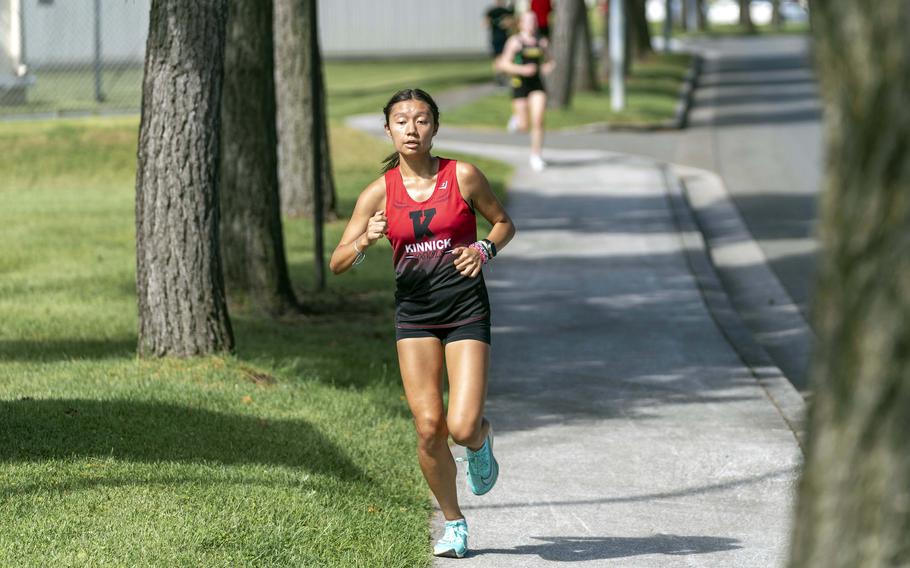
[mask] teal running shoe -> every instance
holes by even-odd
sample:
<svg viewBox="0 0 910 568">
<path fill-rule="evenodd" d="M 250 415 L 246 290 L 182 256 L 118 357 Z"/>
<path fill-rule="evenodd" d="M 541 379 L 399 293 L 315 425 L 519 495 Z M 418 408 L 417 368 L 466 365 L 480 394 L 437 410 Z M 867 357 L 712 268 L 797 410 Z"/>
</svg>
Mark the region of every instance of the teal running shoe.
<svg viewBox="0 0 910 568">
<path fill-rule="evenodd" d="M 475 495 L 483 495 L 490 491 L 497 481 L 499 470 L 498 463 L 493 455 L 493 433 L 491 427 L 482 447 L 476 451 L 466 448 L 468 486 Z"/>
<path fill-rule="evenodd" d="M 463 518 L 455 521 L 447 521 L 445 524 L 445 529 L 443 537 L 437 542 L 434 548 L 434 555 L 439 557 L 458 558 L 464 557 L 467 552 L 468 543 L 468 529 L 466 521 Z"/>
</svg>

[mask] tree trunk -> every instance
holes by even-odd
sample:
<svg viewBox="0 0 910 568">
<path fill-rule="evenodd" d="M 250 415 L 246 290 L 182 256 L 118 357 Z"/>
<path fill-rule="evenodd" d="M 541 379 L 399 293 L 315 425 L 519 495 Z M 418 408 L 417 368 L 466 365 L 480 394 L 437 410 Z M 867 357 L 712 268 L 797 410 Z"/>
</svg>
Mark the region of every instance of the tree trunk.
<svg viewBox="0 0 910 568">
<path fill-rule="evenodd" d="M 634 36 L 635 32 L 632 12 L 634 11 L 633 0 L 620 0 L 623 2 L 624 26 L 625 33 L 624 36 L 624 45 L 623 74 L 627 77 L 631 74 L 633 58 L 635 58 L 634 49 Z"/>
<path fill-rule="evenodd" d="M 249 299 L 258 310 L 278 315 L 294 308 L 296 303 L 289 278 L 283 239 L 277 171 L 277 147 L 272 29 L 272 0 L 230 0 L 225 55 L 225 75 L 222 102 L 221 216 L 221 247 L 226 288 L 230 297 Z"/>
<path fill-rule="evenodd" d="M 609 34 L 609 14 L 610 0 L 603 0 L 605 7 L 601 12 L 603 20 L 603 28 L 602 43 L 600 55 L 602 77 L 608 78 L 610 70 Z"/>
<path fill-rule="evenodd" d="M 322 160 L 318 169 L 314 167 L 309 147 L 312 135 L 314 111 L 311 86 L 312 68 L 316 66 L 321 77 L 322 71 L 321 61 L 316 62 L 311 51 L 310 26 L 306 16 L 310 10 L 309 4 L 318 0 L 274 0 L 275 72 L 277 112 L 279 175 L 282 212 L 291 217 L 308 217 L 313 215 L 313 189 L 311 181 L 314 169 L 321 172 L 323 177 L 323 213 L 333 219 L 336 205 L 336 198 L 331 166 L 327 124 L 323 110 L 322 121 L 323 127 L 320 133 Z"/>
<path fill-rule="evenodd" d="M 771 23 L 775 30 L 781 30 L 783 22 L 781 15 L 780 8 L 780 0 L 771 0 L 772 6 L 772 16 Z"/>
<path fill-rule="evenodd" d="M 749 34 L 756 33 L 756 29 L 752 20 L 750 10 L 750 0 L 739 0 L 739 22 L 741 27 Z"/>
<path fill-rule="evenodd" d="M 233 337 L 225 300 L 219 245 L 219 198 L 220 118 L 224 43 L 227 8 L 225 0 L 198 3 L 179 0 L 152 0 L 143 84 L 142 111 L 139 139 L 136 190 L 137 291 L 139 318 L 138 352 L 144 356 L 185 356 L 232 350 Z"/>
<path fill-rule="evenodd" d="M 599 91 L 600 87 L 597 74 L 597 68 L 592 45 L 592 37 L 587 7 L 579 12 L 577 26 L 575 46 L 576 52 L 575 56 L 576 66 L 574 73 L 574 90 L 581 92 L 590 92 Z"/>
<path fill-rule="evenodd" d="M 322 68 L 322 59 L 319 41 L 317 0 L 310 0 L 308 8 L 307 21 L 309 25 L 309 51 L 311 64 L 309 68 L 310 76 L 310 95 L 313 105 L 311 136 L 310 143 L 312 164 L 322 163 L 324 154 L 328 149 L 321 144 L 326 140 L 325 118 L 326 112 Z M 314 202 L 314 273 L 317 289 L 321 291 L 325 288 L 324 229 L 323 188 L 323 175 L 318 171 L 312 171 L 310 179 Z"/>
<path fill-rule="evenodd" d="M 556 22 L 551 34 L 552 38 L 552 49 L 555 62 L 555 67 L 547 82 L 548 98 L 548 106 L 552 107 L 567 108 L 571 105 L 572 88 L 575 68 L 574 57 L 576 52 L 575 43 L 578 39 L 578 19 L 586 7 L 584 0 L 562 0 L 556 4 Z"/>
<path fill-rule="evenodd" d="M 629 0 L 627 4 L 629 11 L 627 12 L 628 32 L 628 36 L 630 39 L 633 56 L 637 61 L 650 55 L 653 51 L 651 43 L 651 36 L 646 14 L 646 4 L 645 0 Z"/>
<path fill-rule="evenodd" d="M 672 36 L 673 17 L 672 12 L 672 0 L 664 0 L 665 19 L 663 23 L 663 52 L 670 52 L 670 47 Z"/>
<path fill-rule="evenodd" d="M 818 340 L 812 373 L 813 393 L 806 464 L 801 483 L 790 566 L 802 568 L 893 567 L 910 565 L 910 353 L 910 200 L 907 195 L 910 181 L 910 81 L 910 4 L 903 0 L 882 0 L 872 3 L 830 0 L 812 5 L 812 24 L 817 67 L 825 100 L 826 144 L 826 173 L 821 216 L 822 257 L 814 310 Z"/>
<path fill-rule="evenodd" d="M 698 31 L 702 32 L 707 31 L 708 27 L 707 11 L 708 7 L 706 1 L 707 0 L 696 0 L 697 20 Z"/>
</svg>

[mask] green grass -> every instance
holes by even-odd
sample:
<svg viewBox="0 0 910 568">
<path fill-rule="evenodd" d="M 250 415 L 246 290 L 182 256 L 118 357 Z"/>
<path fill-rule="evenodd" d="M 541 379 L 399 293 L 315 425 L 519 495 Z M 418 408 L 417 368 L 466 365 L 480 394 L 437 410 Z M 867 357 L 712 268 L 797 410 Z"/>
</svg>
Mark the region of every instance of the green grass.
<svg viewBox="0 0 910 568">
<path fill-rule="evenodd" d="M 653 126 L 673 117 L 679 98 L 679 89 L 690 63 L 690 56 L 683 54 L 668 54 L 658 53 L 636 64 L 626 83 L 626 109 L 614 113 L 610 108 L 610 96 L 608 85 L 604 84 L 602 91 L 594 93 L 575 93 L 570 109 L 551 109 L 546 112 L 546 128 L 553 129 L 577 127 L 594 123 L 609 123 L 616 126 Z M 510 93 L 501 92 L 473 102 L 469 105 L 447 112 L 442 118 L 443 124 L 503 129 L 511 114 Z"/>
<path fill-rule="evenodd" d="M 239 309 L 231 311 L 238 347 L 236 355 L 185 359 L 137 359 L 133 198 L 137 118 L 0 123 L 0 239 L 4 244 L 0 266 L 0 566 L 365 566 L 421 566 L 429 563 L 429 495 L 413 454 L 414 432 L 399 382 L 392 325 L 393 283 L 389 246 L 372 247 L 365 262 L 350 273 L 330 279 L 326 293 L 312 292 L 311 223 L 299 220 L 285 222 L 291 277 L 315 314 L 270 321 Z M 379 161 L 390 148 L 356 132 L 334 126 L 332 136 L 341 212 L 347 214 L 360 188 L 377 175 Z M 477 161 L 501 192 L 508 172 L 504 165 Z M 332 247 L 343 229 L 344 218 L 327 226 L 327 241 Z"/>
<path fill-rule="evenodd" d="M 142 77 L 143 70 L 141 65 L 126 65 L 104 67 L 101 74 L 103 102 L 96 101 L 94 75 L 92 67 L 82 66 L 31 70 L 36 82 L 27 90 L 27 105 L 0 106 L 0 114 L 47 113 L 63 113 L 75 111 L 93 111 L 131 109 L 138 109 L 141 101 Z"/>
<path fill-rule="evenodd" d="M 403 88 L 420 87 L 435 96 L 445 90 L 476 83 L 491 81 L 493 75 L 489 58 L 472 58 L 447 60 L 341 61 L 328 62 L 325 67 L 329 118 L 338 119 L 351 114 L 379 112 L 392 94 Z"/>
<path fill-rule="evenodd" d="M 739 36 L 758 35 L 805 34 L 811 33 L 808 22 L 784 22 L 779 29 L 769 24 L 755 26 L 755 34 L 751 34 L 745 27 L 738 24 L 711 24 L 705 32 L 693 31 L 686 31 L 679 26 L 674 26 L 672 35 L 677 38 L 696 37 L 716 37 Z M 663 36 L 663 22 L 650 22 L 650 29 L 652 37 Z"/>
<path fill-rule="evenodd" d="M 337 119 L 355 113 L 378 112 L 394 92 L 404 87 L 420 87 L 434 94 L 453 87 L 491 80 L 492 74 L 489 58 L 471 58 L 431 60 L 425 59 L 413 60 L 327 61 L 325 65 L 326 82 L 328 86 L 328 107 L 330 118 Z M 0 114 L 83 111 L 95 112 L 114 109 L 139 109 L 141 101 L 142 66 L 125 66 L 103 69 L 102 85 L 106 100 L 101 103 L 95 102 L 94 77 L 91 67 L 32 70 L 37 82 L 28 90 L 26 106 L 0 106 Z"/>
</svg>

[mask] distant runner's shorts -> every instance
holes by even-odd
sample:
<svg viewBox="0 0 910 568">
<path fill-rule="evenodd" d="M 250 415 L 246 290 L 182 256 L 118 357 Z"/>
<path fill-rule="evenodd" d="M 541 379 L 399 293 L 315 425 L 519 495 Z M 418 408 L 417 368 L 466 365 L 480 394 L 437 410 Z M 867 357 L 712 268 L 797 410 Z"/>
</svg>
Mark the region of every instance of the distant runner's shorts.
<svg viewBox="0 0 910 568">
<path fill-rule="evenodd" d="M 445 345 L 455 341 L 471 339 L 491 344 L 491 330 L 490 319 L 486 318 L 452 327 L 443 327 L 439 326 L 431 327 L 404 328 L 396 326 L 396 341 L 404 339 L 413 338 L 435 337 Z"/>
<path fill-rule="evenodd" d="M 512 80 L 512 99 L 527 98 L 530 93 L 536 91 L 544 91 L 544 85 L 539 75 L 531 77 L 523 77 L 515 76 Z"/>
</svg>

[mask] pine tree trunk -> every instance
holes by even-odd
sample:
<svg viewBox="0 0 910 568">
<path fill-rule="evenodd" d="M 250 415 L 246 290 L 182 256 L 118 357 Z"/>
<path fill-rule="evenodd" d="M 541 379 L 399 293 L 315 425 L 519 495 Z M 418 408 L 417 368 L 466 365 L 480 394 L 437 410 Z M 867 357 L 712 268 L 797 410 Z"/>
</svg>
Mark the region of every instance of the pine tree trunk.
<svg viewBox="0 0 910 568">
<path fill-rule="evenodd" d="M 311 70 L 314 64 L 322 75 L 321 61 L 314 61 L 314 56 L 311 52 L 310 26 L 306 16 L 310 11 L 309 3 L 318 0 L 274 0 L 275 75 L 277 111 L 279 174 L 282 212 L 291 217 L 310 217 L 313 213 L 313 188 L 311 183 L 314 167 L 309 149 L 313 126 L 313 102 L 310 83 L 313 74 Z M 331 166 L 327 122 L 323 113 L 321 140 L 321 169 L 323 177 L 323 211 L 328 218 L 333 218 L 336 205 L 336 198 Z"/>
<path fill-rule="evenodd" d="M 221 246 L 226 287 L 230 298 L 249 299 L 258 310 L 277 315 L 293 309 L 296 305 L 288 274 L 281 220 L 277 168 L 277 147 L 272 30 L 272 0 L 229 0 L 229 13 L 225 51 L 225 75 L 222 102 L 221 219 Z"/>
<path fill-rule="evenodd" d="M 755 33 L 756 29 L 751 17 L 750 6 L 750 0 L 739 0 L 740 13 L 739 16 L 739 23 L 747 33 Z"/>
<path fill-rule="evenodd" d="M 807 461 L 801 483 L 790 565 L 795 568 L 869 568 L 910 566 L 910 236 L 910 33 L 910 4 L 903 0 L 881 0 L 872 4 L 850 0 L 830 0 L 812 5 L 812 23 L 818 72 L 825 101 L 826 143 L 826 173 L 821 216 L 822 257 L 814 310 L 818 338 L 812 375 L 813 393 Z"/>
<path fill-rule="evenodd" d="M 567 108 L 571 105 L 572 89 L 575 68 L 574 57 L 576 52 L 575 43 L 578 39 L 578 24 L 579 12 L 585 9 L 585 0 L 564 0 L 556 3 L 556 20 L 552 35 L 552 49 L 555 62 L 555 67 L 547 82 L 548 100 L 548 106 L 556 108 Z"/>
<path fill-rule="evenodd" d="M 137 289 L 139 316 L 139 353 L 144 356 L 185 356 L 232 350 L 233 337 L 225 300 L 219 245 L 219 200 L 220 116 L 224 44 L 227 9 L 225 0 L 200 3 L 177 0 L 152 0 L 144 73 L 136 189 Z"/>
<path fill-rule="evenodd" d="M 592 37 L 587 8 L 579 11 L 577 35 L 575 43 L 576 55 L 575 53 L 576 67 L 574 74 L 574 90 L 582 92 L 594 92 L 600 89 L 597 73 L 597 68 L 592 45 Z"/>
</svg>

